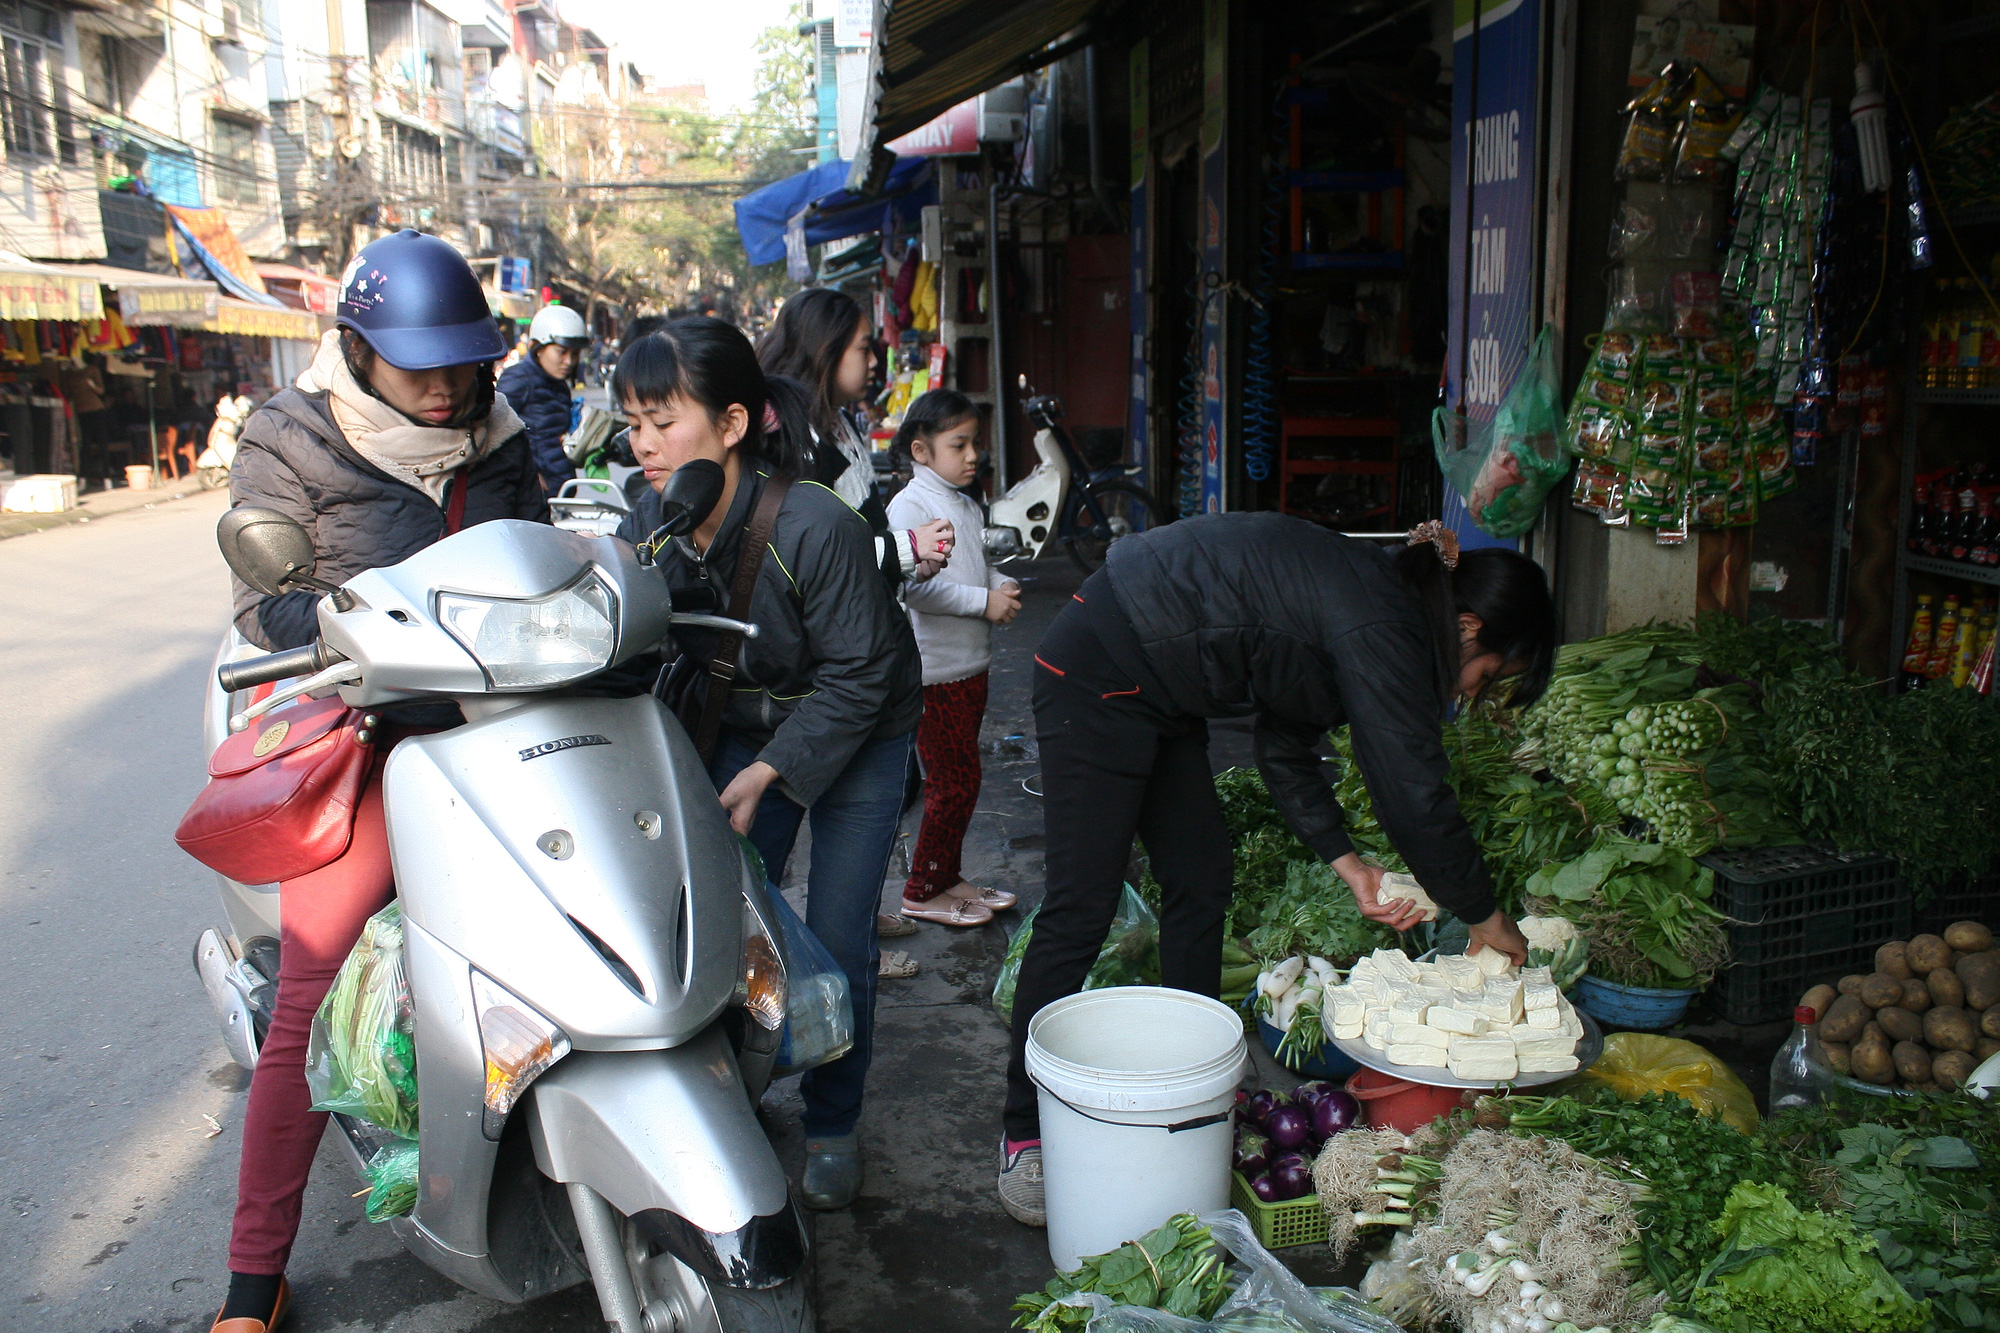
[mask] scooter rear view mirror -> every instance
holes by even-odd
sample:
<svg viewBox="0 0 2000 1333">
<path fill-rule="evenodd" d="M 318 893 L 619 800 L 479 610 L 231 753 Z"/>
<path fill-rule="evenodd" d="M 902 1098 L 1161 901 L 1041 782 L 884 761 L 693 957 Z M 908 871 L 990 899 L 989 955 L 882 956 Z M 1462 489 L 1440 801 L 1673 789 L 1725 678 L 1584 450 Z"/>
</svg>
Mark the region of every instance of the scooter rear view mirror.
<svg viewBox="0 0 2000 1333">
<path fill-rule="evenodd" d="M 682 465 L 673 472 L 660 492 L 661 522 L 637 549 L 640 564 L 653 565 L 667 542 L 694 531 L 711 514 L 720 499 L 726 480 L 722 466 L 708 459 L 696 459 Z"/>
<path fill-rule="evenodd" d="M 246 506 L 229 509 L 218 523 L 217 540 L 222 555 L 234 574 L 257 591 L 271 597 L 303 588 L 332 589 L 314 577 L 316 554 L 309 534 L 292 518 L 269 508 Z"/>
</svg>

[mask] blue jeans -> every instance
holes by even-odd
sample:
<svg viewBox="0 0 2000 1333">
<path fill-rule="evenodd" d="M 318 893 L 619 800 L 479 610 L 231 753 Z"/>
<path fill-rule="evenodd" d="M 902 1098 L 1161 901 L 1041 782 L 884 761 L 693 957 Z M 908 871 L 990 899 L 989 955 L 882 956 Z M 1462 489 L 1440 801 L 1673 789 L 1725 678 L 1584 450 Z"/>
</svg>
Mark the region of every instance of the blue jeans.
<svg viewBox="0 0 2000 1333">
<path fill-rule="evenodd" d="M 802 1078 L 805 1133 L 815 1139 L 853 1134 L 859 1117 L 871 1054 L 878 965 L 876 917 L 901 814 L 914 737 L 911 733 L 865 744 L 810 810 L 812 836 L 805 922 L 847 974 L 854 1010 L 854 1046 L 846 1056 L 808 1071 Z M 761 854 L 771 884 L 780 883 L 806 809 L 779 792 L 775 782 L 764 794 L 748 837 Z M 759 748 L 733 734 L 722 734 L 710 770 L 718 791 L 758 757 Z"/>
</svg>

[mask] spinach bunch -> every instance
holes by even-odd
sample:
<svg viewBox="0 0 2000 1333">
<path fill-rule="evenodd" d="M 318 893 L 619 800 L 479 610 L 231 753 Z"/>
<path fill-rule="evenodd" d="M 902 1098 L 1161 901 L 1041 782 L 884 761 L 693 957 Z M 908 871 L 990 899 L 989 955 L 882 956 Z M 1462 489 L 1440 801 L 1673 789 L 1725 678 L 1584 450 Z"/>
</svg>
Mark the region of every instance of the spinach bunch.
<svg viewBox="0 0 2000 1333">
<path fill-rule="evenodd" d="M 1610 830 L 1600 830 L 1588 851 L 1573 861 L 1540 869 L 1528 882 L 1529 905 L 1537 914 L 1560 916 L 1573 921 L 1589 942 L 1590 972 L 1618 984 L 1645 987 L 1704 987 L 1729 959 L 1724 917 L 1711 904 L 1714 873 L 1681 852 L 1659 843 L 1642 842 Z"/>
<path fill-rule="evenodd" d="M 1065 1297 L 1083 1293 L 1099 1293 L 1115 1305 L 1160 1309 L 1189 1320 L 1206 1320 L 1223 1303 L 1231 1277 L 1209 1231 L 1191 1214 L 1179 1214 L 1148 1234 L 1107 1254 L 1084 1258 L 1079 1268 L 1056 1276 L 1044 1289 L 1023 1294 L 1010 1307 L 1018 1313 L 1013 1326 L 1035 1333 L 1080 1333 L 1094 1317 L 1089 1305 L 1063 1305 Z"/>
</svg>

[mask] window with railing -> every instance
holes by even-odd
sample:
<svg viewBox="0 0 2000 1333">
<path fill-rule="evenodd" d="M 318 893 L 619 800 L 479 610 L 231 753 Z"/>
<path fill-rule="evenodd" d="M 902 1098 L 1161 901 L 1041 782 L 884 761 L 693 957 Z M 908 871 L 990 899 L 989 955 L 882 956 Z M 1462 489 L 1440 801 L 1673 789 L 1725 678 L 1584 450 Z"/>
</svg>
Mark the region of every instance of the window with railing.
<svg viewBox="0 0 2000 1333">
<path fill-rule="evenodd" d="M 60 19 L 54 10 L 22 0 L 0 0 L 0 139 L 9 158 L 39 158 L 73 165 L 79 160 L 75 126 L 65 77 Z"/>
<path fill-rule="evenodd" d="M 211 141 L 213 194 L 220 201 L 249 205 L 257 204 L 260 199 L 257 159 L 258 130 L 254 124 L 223 115 L 211 115 Z"/>
<path fill-rule="evenodd" d="M 408 198 L 435 201 L 442 197 L 446 182 L 445 161 L 443 143 L 437 136 L 396 122 L 384 120 L 383 125 L 384 176 L 391 187 Z"/>
</svg>

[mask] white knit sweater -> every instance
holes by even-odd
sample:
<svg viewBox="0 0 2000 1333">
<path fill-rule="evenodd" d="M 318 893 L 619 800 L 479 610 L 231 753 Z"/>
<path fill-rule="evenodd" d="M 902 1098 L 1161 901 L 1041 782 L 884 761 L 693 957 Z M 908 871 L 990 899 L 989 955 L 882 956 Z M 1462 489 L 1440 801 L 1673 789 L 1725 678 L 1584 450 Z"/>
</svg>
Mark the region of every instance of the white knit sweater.
<svg viewBox="0 0 2000 1333">
<path fill-rule="evenodd" d="M 991 660 L 991 625 L 984 617 L 989 592 L 1013 580 L 987 565 L 981 537 L 985 517 L 976 501 L 951 487 L 929 468 L 916 463 L 912 481 L 890 501 L 887 510 L 893 528 L 909 530 L 937 518 L 949 519 L 954 529 L 954 543 L 948 565 L 930 580 L 905 585 L 905 597 L 922 660 L 924 685 L 933 685 L 966 679 L 988 670 Z"/>
</svg>

